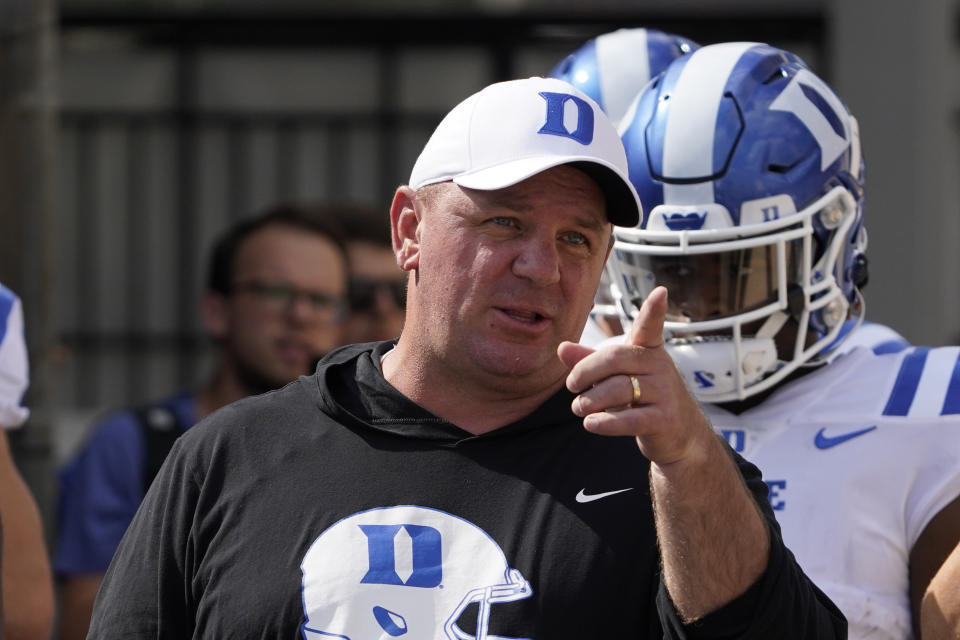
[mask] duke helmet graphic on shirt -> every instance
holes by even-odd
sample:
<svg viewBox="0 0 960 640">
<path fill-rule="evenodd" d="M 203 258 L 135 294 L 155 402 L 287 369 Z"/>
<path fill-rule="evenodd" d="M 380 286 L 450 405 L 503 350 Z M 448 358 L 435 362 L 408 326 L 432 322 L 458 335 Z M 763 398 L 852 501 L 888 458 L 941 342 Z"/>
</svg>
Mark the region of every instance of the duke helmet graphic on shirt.
<svg viewBox="0 0 960 640">
<path fill-rule="evenodd" d="M 304 612 L 303 636 L 307 640 L 367 640 L 397 638 L 415 640 L 511 640 L 502 636 L 487 635 L 491 605 L 529 598 L 533 591 L 520 572 L 509 567 L 502 550 L 486 533 L 472 523 L 442 511 L 416 506 L 396 506 L 369 510 L 349 516 L 326 529 L 310 546 L 302 562 Z M 457 624 L 469 605 L 478 603 L 475 636 L 466 632 Z"/>
</svg>

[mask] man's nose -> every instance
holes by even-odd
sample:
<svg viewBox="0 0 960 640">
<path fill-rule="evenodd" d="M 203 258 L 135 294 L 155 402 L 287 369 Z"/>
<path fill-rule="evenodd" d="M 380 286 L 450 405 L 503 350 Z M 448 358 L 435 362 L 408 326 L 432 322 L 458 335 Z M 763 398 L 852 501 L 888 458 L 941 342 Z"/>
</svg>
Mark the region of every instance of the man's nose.
<svg viewBox="0 0 960 640">
<path fill-rule="evenodd" d="M 292 296 L 287 307 L 287 313 L 290 318 L 299 322 L 305 322 L 312 321 L 317 314 L 309 297 L 305 295 L 296 294 Z"/>
<path fill-rule="evenodd" d="M 513 261 L 513 273 L 519 277 L 527 279 L 539 286 L 546 286 L 557 283 L 560 278 L 559 254 L 555 238 L 549 238 L 532 236 L 524 240 L 520 252 Z"/>
</svg>

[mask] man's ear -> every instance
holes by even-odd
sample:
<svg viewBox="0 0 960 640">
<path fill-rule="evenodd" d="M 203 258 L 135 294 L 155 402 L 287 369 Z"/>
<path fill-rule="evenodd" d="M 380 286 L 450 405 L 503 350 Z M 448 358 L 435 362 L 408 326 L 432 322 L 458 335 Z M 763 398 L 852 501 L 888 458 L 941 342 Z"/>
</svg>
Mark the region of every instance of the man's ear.
<svg viewBox="0 0 960 640">
<path fill-rule="evenodd" d="M 420 222 L 420 217 L 415 207 L 416 194 L 411 187 L 404 185 L 397 188 L 390 210 L 393 249 L 397 260 L 398 266 L 405 271 L 415 270 L 419 265 L 419 239 L 418 230 Z"/>
<path fill-rule="evenodd" d="M 228 307 L 229 301 L 227 297 L 219 292 L 205 291 L 201 300 L 201 310 L 205 329 L 208 336 L 215 341 L 225 339 L 230 329 L 230 324 Z"/>
</svg>

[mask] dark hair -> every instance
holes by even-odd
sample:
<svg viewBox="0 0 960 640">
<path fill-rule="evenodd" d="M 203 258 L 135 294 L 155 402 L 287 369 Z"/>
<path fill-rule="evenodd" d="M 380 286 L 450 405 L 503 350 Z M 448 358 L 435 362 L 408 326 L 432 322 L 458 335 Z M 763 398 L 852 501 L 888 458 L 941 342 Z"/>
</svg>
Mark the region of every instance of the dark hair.
<svg viewBox="0 0 960 640">
<path fill-rule="evenodd" d="M 245 219 L 230 227 L 214 244 L 209 259 L 207 289 L 228 296 L 231 292 L 236 256 L 242 243 L 253 234 L 269 226 L 278 225 L 286 226 L 323 236 L 334 244 L 349 269 L 349 260 L 340 221 L 343 216 L 341 207 L 311 203 L 287 202 L 275 205 L 259 215 Z"/>
<path fill-rule="evenodd" d="M 392 247 L 390 220 L 389 213 L 381 207 L 356 203 L 344 203 L 336 206 L 336 210 L 340 215 L 341 227 L 345 234 L 346 241 L 361 241 L 380 246 Z"/>
</svg>

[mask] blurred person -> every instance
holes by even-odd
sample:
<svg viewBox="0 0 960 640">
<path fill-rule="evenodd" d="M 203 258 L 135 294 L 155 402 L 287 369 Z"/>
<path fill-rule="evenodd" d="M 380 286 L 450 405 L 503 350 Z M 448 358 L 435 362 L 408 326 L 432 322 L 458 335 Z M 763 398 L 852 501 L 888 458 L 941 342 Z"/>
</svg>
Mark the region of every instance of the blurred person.
<svg viewBox="0 0 960 640">
<path fill-rule="evenodd" d="M 397 265 L 391 242 L 389 214 L 377 207 L 355 204 L 339 204 L 331 207 L 343 229 L 350 260 L 350 314 L 345 324 L 344 343 L 359 343 L 392 339 L 400 335 L 404 319 L 406 275 Z"/>
<path fill-rule="evenodd" d="M 612 241 L 612 223 L 634 225 L 640 214 L 617 131 L 591 99 L 560 79 L 532 78 L 490 85 L 455 107 L 438 125 L 390 206 L 396 263 L 408 274 L 406 317 L 400 339 L 343 347 L 322 359 L 315 374 L 269 394 L 239 401 L 211 415 L 179 439 L 117 551 L 97 599 L 90 637 L 329 638 L 542 638 L 842 638 L 845 622 L 831 602 L 811 584 L 784 547 L 759 474 L 710 429 L 661 344 L 666 291 L 651 296 L 630 332 L 630 343 L 596 351 L 577 345 Z"/>
<path fill-rule="evenodd" d="M 688 38 L 654 29 L 638 28 L 623 28 L 597 36 L 587 41 L 557 64 L 550 73 L 550 77 L 565 80 L 592 98 L 617 127 L 634 98 L 652 78 L 660 74 L 673 60 L 696 50 L 700 45 Z M 593 311 L 589 317 L 580 340 L 583 344 L 595 345 L 610 336 L 622 334 L 624 329 L 610 295 L 610 276 L 605 270 L 601 278 Z"/>
<path fill-rule="evenodd" d="M 226 231 L 213 246 L 202 307 L 204 330 L 216 349 L 212 375 L 199 387 L 143 406 L 114 412 L 96 424 L 81 450 L 61 470 L 58 542 L 54 565 L 61 587 L 61 638 L 85 638 L 96 593 L 116 548 L 152 480 L 177 437 L 204 416 L 233 401 L 280 387 L 311 371 L 314 361 L 331 349 L 342 344 L 342 329 L 346 311 L 348 260 L 341 232 L 321 207 L 305 204 L 281 204 L 258 216 L 241 221 Z"/>
<path fill-rule="evenodd" d="M 923 640 L 960 640 L 960 544 L 958 544 L 930 582 L 923 597 L 921 612 L 921 627 Z"/>
<path fill-rule="evenodd" d="M 37 504 L 17 469 L 10 450 L 7 430 L 20 427 L 30 413 L 21 403 L 29 382 L 29 368 L 24 333 L 22 305 L 17 295 L 0 283 L 0 541 L 2 545 L 0 556 L 0 582 L 2 594 L 0 601 L 0 636 L 12 640 L 45 640 L 50 632 L 54 608 L 52 580 L 42 524 Z"/>
<path fill-rule="evenodd" d="M 904 640 L 919 634 L 921 596 L 960 535 L 960 347 L 914 347 L 882 325 L 849 334 L 862 344 L 846 350 L 838 340 L 853 310 L 863 314 L 862 288 L 867 281 L 866 238 L 863 227 L 864 173 L 857 123 L 837 95 L 794 54 L 759 43 L 726 43 L 704 47 L 674 63 L 641 93 L 621 131 L 631 175 L 646 215 L 636 228 L 618 228 L 610 266 L 616 301 L 626 319 L 633 318 L 661 284 L 670 288 L 666 346 L 709 419 L 735 449 L 763 470 L 784 539 L 810 577 L 838 605 L 848 619 L 851 638 Z"/>
</svg>

